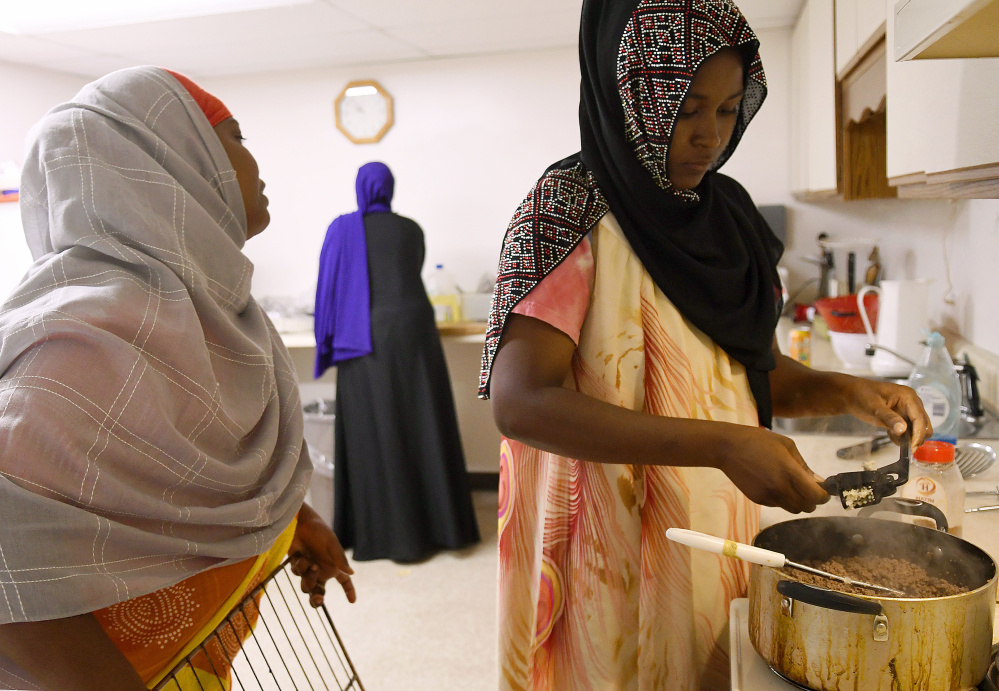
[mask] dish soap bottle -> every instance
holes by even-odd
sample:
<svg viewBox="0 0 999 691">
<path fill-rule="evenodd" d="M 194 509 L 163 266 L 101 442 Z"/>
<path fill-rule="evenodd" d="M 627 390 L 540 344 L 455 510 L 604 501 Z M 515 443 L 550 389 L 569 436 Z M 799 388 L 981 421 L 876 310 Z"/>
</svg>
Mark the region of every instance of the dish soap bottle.
<svg viewBox="0 0 999 691">
<path fill-rule="evenodd" d="M 948 523 L 948 532 L 961 537 L 966 494 L 964 480 L 959 469 L 954 461 L 955 445 L 942 441 L 931 440 L 926 442 L 914 452 L 908 482 L 901 488 L 900 495 L 905 498 L 923 501 L 935 506 L 946 516 Z"/>
<path fill-rule="evenodd" d="M 961 396 L 960 382 L 954 368 L 953 362 L 946 348 L 943 336 L 937 332 L 932 332 L 926 340 L 926 346 L 916 366 L 908 378 L 908 385 L 915 390 L 922 401 L 933 427 L 933 438 L 946 437 L 957 439 L 961 420 L 960 410 Z"/>
</svg>

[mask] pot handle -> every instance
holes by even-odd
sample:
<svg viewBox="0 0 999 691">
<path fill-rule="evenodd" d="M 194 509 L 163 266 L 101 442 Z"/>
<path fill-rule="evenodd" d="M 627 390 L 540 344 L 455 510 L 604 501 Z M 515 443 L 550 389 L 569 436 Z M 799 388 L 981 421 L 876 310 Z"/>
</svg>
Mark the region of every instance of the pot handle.
<svg viewBox="0 0 999 691">
<path fill-rule="evenodd" d="M 812 586 L 796 581 L 780 580 L 776 587 L 778 592 L 786 597 L 815 606 L 848 613 L 878 615 L 882 613 L 881 604 L 876 601 L 868 600 L 839 592 Z"/>
<path fill-rule="evenodd" d="M 946 516 L 941 510 L 932 504 L 918 500 L 898 497 L 892 497 L 884 500 L 879 504 L 862 508 L 858 512 L 858 517 L 869 517 L 873 514 L 884 512 L 929 518 L 935 522 L 937 530 L 946 532 L 949 526 Z"/>
</svg>

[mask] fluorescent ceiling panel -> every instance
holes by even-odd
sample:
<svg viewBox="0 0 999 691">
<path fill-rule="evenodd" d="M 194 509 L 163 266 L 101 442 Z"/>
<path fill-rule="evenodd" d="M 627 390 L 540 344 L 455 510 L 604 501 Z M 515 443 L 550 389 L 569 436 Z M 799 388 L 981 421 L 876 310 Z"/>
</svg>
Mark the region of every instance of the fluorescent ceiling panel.
<svg viewBox="0 0 999 691">
<path fill-rule="evenodd" d="M 0 31 L 18 34 L 41 34 L 59 31 L 148 22 L 187 17 L 201 16 L 310 3 L 315 0 L 88 0 L 22 0 L 15 3 L 6 3 L 0 15 Z"/>
</svg>

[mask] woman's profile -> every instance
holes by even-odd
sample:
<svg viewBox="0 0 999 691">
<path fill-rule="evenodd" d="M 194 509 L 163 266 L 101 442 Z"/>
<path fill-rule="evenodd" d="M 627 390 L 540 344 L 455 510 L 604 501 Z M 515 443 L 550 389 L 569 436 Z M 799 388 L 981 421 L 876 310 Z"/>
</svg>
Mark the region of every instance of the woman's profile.
<svg viewBox="0 0 999 691">
<path fill-rule="evenodd" d="M 255 160 L 244 145 L 241 127 L 221 101 L 182 76 L 153 66 L 117 71 L 84 87 L 73 100 L 51 110 L 34 129 L 22 177 L 22 220 L 35 262 L 0 311 L 0 688 L 142 689 L 157 682 L 216 626 L 222 616 L 289 555 L 314 606 L 323 601 L 327 579 L 337 578 L 351 602 L 355 597 L 350 568 L 333 532 L 303 501 L 312 466 L 305 444 L 295 370 L 278 334 L 250 293 L 253 266 L 241 251 L 246 241 L 269 224 L 268 202 Z M 229 651 L 213 649 L 192 659 L 186 686 L 227 684 Z"/>
</svg>

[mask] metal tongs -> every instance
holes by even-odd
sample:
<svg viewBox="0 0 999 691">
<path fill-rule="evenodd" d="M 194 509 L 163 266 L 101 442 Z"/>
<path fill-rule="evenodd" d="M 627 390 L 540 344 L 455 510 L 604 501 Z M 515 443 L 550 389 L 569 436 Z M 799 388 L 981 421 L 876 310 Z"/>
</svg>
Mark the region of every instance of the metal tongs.
<svg viewBox="0 0 999 691">
<path fill-rule="evenodd" d="M 896 493 L 897 488 L 908 481 L 909 475 L 911 435 L 908 431 L 901 436 L 900 457 L 898 461 L 874 470 L 868 470 L 840 473 L 829 477 L 820 484 L 831 496 L 838 496 L 841 500 L 844 509 L 855 509 L 879 503 L 883 499 Z"/>
</svg>

